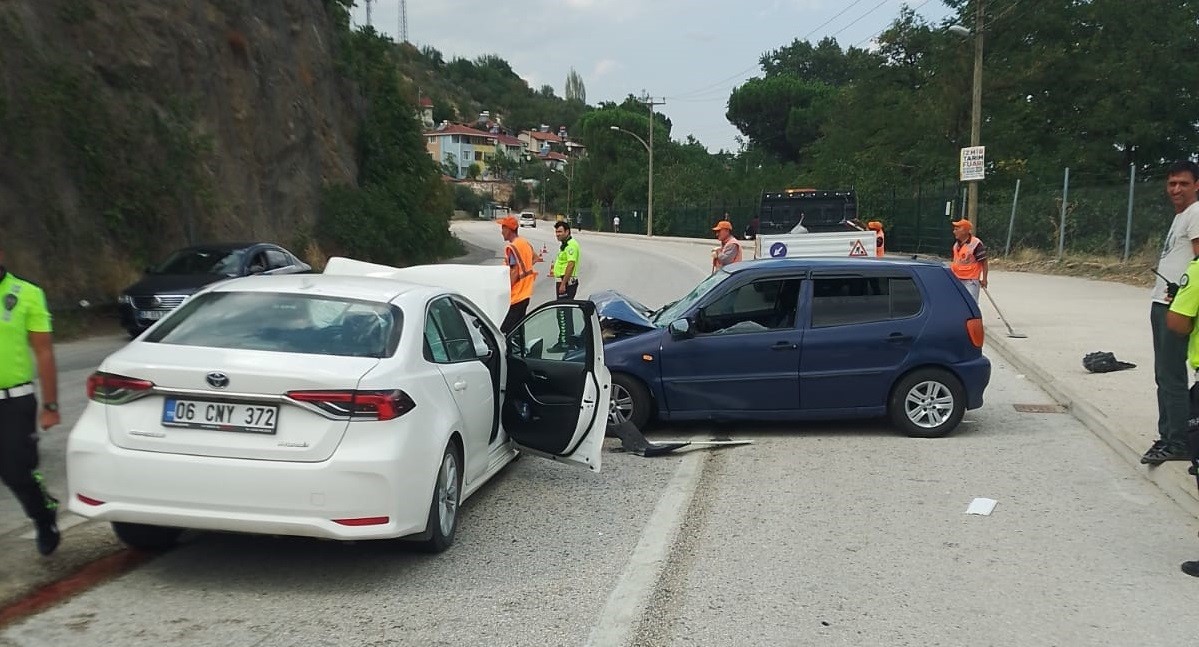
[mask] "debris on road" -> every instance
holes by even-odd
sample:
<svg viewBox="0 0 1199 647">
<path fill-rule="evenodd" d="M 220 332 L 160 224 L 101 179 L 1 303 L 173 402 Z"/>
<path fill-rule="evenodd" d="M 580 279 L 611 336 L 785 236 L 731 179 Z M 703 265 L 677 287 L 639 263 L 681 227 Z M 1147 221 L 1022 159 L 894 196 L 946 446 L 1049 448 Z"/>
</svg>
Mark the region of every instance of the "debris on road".
<svg viewBox="0 0 1199 647">
<path fill-rule="evenodd" d="M 637 427 L 628 420 L 613 427 L 609 427 L 610 431 L 621 440 L 621 450 L 645 457 L 650 457 L 664 455 L 689 446 L 726 446 L 752 444 L 752 440 L 709 440 L 705 441 L 681 440 L 673 440 L 650 443 L 644 436 Z"/>
<path fill-rule="evenodd" d="M 981 515 L 986 516 L 991 514 L 998 502 L 993 499 L 979 497 L 973 500 L 966 510 L 966 514 Z"/>
</svg>

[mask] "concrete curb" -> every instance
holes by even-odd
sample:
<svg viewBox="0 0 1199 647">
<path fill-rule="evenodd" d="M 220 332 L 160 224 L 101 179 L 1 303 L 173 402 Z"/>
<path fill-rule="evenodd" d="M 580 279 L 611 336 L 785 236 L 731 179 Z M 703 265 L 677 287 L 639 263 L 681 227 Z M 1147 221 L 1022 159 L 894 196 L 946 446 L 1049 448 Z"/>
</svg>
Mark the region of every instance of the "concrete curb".
<svg viewBox="0 0 1199 647">
<path fill-rule="evenodd" d="M 1115 451 L 1120 457 L 1140 471 L 1145 478 L 1154 484 L 1189 513 L 1199 517 L 1199 493 L 1195 479 L 1186 472 L 1187 464 L 1183 462 L 1168 462 L 1155 467 L 1140 464 L 1141 455 L 1151 441 L 1122 429 L 1105 414 L 1082 398 L 1074 388 L 1064 383 L 1026 357 L 1017 348 L 1019 342 L 998 338 L 998 334 L 987 334 L 986 344 L 996 349 L 1002 357 L 1044 390 L 1057 402 L 1067 408 L 1070 414 Z"/>
</svg>

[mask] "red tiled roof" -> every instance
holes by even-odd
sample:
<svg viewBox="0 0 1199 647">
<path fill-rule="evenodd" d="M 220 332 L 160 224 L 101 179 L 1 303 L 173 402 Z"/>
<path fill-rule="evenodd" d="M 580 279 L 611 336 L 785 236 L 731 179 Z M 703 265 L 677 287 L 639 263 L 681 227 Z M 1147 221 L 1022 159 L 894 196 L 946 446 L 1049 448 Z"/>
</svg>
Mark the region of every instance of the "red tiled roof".
<svg viewBox="0 0 1199 647">
<path fill-rule="evenodd" d="M 433 107 L 434 105 L 431 99 L 426 96 L 421 96 L 418 104 L 422 107 Z"/>
<path fill-rule="evenodd" d="M 568 161 L 568 157 L 560 153 L 552 151 L 548 153 L 543 155 L 539 155 L 540 158 L 544 160 L 563 161 Z"/>
<path fill-rule="evenodd" d="M 515 146 L 519 147 L 524 145 L 518 138 L 509 135 L 501 134 L 495 136 L 498 142 L 498 143 L 510 146 Z"/>
<path fill-rule="evenodd" d="M 558 143 L 562 141 L 556 134 L 546 132 L 534 131 L 527 131 L 533 140 L 540 140 Z"/>
</svg>

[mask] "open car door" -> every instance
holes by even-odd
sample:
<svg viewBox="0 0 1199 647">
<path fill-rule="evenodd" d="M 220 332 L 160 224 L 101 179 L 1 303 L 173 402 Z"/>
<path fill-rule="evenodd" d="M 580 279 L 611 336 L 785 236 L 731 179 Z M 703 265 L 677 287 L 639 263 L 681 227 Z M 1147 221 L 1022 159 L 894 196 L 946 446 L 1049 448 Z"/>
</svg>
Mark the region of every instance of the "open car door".
<svg viewBox="0 0 1199 647">
<path fill-rule="evenodd" d="M 604 362 L 603 343 L 595 305 L 589 301 L 554 301 L 535 309 L 507 336 L 507 370 L 501 421 L 506 432 L 521 449 L 533 454 L 599 471 L 609 405 L 611 376 Z"/>
</svg>

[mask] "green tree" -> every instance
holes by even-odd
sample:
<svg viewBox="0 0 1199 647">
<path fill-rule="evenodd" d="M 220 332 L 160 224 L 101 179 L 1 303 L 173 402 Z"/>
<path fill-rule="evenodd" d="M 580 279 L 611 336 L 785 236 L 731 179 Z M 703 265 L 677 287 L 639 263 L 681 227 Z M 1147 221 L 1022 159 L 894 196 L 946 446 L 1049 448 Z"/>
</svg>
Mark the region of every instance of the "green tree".
<svg viewBox="0 0 1199 647">
<path fill-rule="evenodd" d="M 586 103 L 586 92 L 583 80 L 572 66 L 566 78 L 564 94 L 567 101 L 574 101 L 582 103 Z"/>
</svg>

